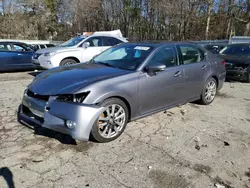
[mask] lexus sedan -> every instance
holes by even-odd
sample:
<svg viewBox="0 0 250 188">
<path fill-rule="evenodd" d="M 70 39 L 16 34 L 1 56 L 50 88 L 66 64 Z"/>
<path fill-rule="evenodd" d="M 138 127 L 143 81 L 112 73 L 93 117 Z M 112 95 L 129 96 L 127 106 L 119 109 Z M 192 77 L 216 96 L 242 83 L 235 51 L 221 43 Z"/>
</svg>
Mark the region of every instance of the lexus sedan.
<svg viewBox="0 0 250 188">
<path fill-rule="evenodd" d="M 226 76 L 225 65 L 222 59 L 218 58 L 195 44 L 183 43 L 163 43 L 159 44 L 143 43 L 125 43 L 108 49 L 88 62 L 54 68 L 39 74 L 24 92 L 23 100 L 18 113 L 18 120 L 23 123 L 28 124 L 34 123 L 53 130 L 71 135 L 74 139 L 81 140 L 89 140 L 90 136 L 99 142 L 108 142 L 113 140 L 120 136 L 124 130 L 128 122 L 168 109 L 175 106 L 198 100 L 205 105 L 212 103 L 216 96 L 216 92 L 222 88 Z"/>
</svg>

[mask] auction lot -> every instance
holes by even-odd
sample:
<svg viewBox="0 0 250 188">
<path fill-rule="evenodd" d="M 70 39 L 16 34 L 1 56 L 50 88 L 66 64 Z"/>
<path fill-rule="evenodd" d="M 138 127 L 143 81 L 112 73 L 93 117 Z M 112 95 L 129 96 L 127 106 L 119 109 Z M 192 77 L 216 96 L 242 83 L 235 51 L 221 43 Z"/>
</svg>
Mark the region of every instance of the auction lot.
<svg viewBox="0 0 250 188">
<path fill-rule="evenodd" d="M 234 82 L 227 82 L 214 101 L 211 106 L 202 106 L 195 104 L 188 104 L 129 123 L 125 133 L 115 141 L 105 144 L 90 142 L 77 142 L 68 136 L 38 127 L 32 129 L 18 123 L 16 119 L 17 109 L 21 101 L 24 90 L 37 73 L 33 72 L 23 72 L 21 73 L 8 73 L 0 74 L 0 157 L 0 188 L 13 187 L 20 188 L 25 187 L 56 187 L 90 187 L 95 188 L 100 187 L 109 188 L 122 187 L 129 188 L 139 187 L 144 188 L 148 187 L 157 188 L 182 188 L 191 187 L 204 188 L 208 187 L 243 188 L 250 188 L 250 84 Z"/>
</svg>

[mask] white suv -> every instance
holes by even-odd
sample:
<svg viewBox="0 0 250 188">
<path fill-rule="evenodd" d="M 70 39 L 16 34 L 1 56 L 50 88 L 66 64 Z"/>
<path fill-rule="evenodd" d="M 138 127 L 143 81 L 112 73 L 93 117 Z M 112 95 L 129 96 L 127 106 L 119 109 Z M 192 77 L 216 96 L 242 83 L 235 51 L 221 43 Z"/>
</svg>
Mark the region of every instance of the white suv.
<svg viewBox="0 0 250 188">
<path fill-rule="evenodd" d="M 82 62 L 86 62 L 92 59 L 96 55 L 111 47 L 120 43 L 129 42 L 120 35 L 114 33 L 114 30 L 109 32 L 97 32 L 89 36 L 78 36 L 69 40 L 58 47 L 52 48 L 48 48 L 39 50 L 33 55 L 32 60 L 37 67 L 41 67 L 47 69 L 53 68 L 58 66 L 74 64 Z"/>
</svg>

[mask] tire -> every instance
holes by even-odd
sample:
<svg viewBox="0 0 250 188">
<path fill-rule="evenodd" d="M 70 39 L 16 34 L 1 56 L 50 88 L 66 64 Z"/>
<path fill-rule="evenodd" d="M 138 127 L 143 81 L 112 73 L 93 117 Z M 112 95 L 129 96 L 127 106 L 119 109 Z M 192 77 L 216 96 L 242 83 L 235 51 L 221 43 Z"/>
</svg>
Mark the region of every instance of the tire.
<svg viewBox="0 0 250 188">
<path fill-rule="evenodd" d="M 245 77 L 247 77 L 246 82 L 249 83 L 250 83 L 250 72 L 246 74 L 248 75 Z"/>
<path fill-rule="evenodd" d="M 205 84 L 201 95 L 200 102 L 203 105 L 207 105 L 211 104 L 214 100 L 217 93 L 217 81 L 213 78 L 209 78 L 206 82 Z M 210 90 L 208 90 L 208 87 L 210 87 Z"/>
<path fill-rule="evenodd" d="M 69 65 L 77 64 L 78 62 L 76 60 L 68 58 L 69 59 L 65 59 L 61 61 L 60 66 Z"/>
<path fill-rule="evenodd" d="M 117 98 L 109 98 L 100 103 L 99 105 L 106 108 L 106 109 L 103 114 L 101 114 L 95 122 L 92 128 L 91 133 L 91 137 L 96 141 L 102 143 L 109 142 L 114 140 L 118 138 L 124 131 L 126 127 L 128 120 L 128 115 L 129 113 L 127 105 L 121 100 Z M 120 118 L 116 120 L 117 117 L 122 117 Z M 110 115 L 108 115 L 108 110 L 110 113 Z M 119 126 L 117 123 L 115 122 L 119 122 Z M 110 132 L 111 129 L 112 135 Z M 113 112 L 113 108 L 114 106 L 114 110 Z"/>
</svg>

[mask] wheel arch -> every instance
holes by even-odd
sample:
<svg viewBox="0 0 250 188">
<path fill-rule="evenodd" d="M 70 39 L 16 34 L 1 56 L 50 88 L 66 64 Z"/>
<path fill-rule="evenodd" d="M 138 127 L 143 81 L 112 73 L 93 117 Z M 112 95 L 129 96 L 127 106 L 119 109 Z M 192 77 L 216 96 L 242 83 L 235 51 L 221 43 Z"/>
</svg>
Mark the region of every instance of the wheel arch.
<svg viewBox="0 0 250 188">
<path fill-rule="evenodd" d="M 131 118 L 131 106 L 129 102 L 124 96 L 116 95 L 109 95 L 111 96 L 107 96 L 99 99 L 96 103 L 97 104 L 98 104 L 103 101 L 111 98 L 115 98 L 119 99 L 124 102 L 128 109 L 128 119 L 130 122 Z"/>
<path fill-rule="evenodd" d="M 211 75 L 210 77 L 215 79 L 215 81 L 216 79 L 217 89 L 219 85 L 219 80 L 218 76 L 214 75 Z"/>
<path fill-rule="evenodd" d="M 62 62 L 63 61 L 67 59 L 71 59 L 74 60 L 78 63 L 80 63 L 80 60 L 77 58 L 73 56 L 71 56 L 63 58 L 60 62 L 60 66 Z"/>
</svg>

